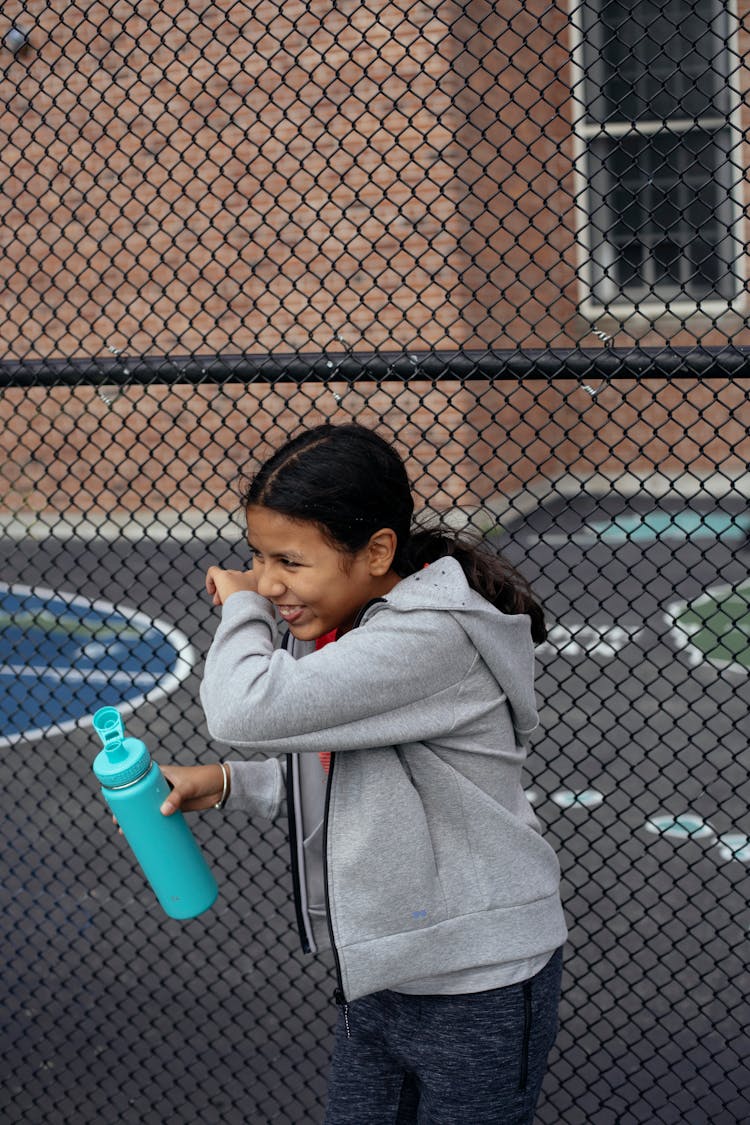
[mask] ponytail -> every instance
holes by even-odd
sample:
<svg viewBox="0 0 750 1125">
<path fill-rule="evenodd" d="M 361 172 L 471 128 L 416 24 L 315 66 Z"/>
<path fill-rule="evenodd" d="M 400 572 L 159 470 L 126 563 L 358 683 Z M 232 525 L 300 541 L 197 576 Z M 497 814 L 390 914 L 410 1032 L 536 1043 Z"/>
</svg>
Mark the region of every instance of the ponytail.
<svg viewBox="0 0 750 1125">
<path fill-rule="evenodd" d="M 543 608 L 535 597 L 528 582 L 510 562 L 491 548 L 480 538 L 473 539 L 443 528 L 421 528 L 412 531 L 405 543 L 399 547 L 393 566 L 401 577 L 418 571 L 428 564 L 444 556 L 454 557 L 461 566 L 470 587 L 505 614 L 526 614 L 530 617 L 532 640 L 539 645 L 547 636 Z"/>
</svg>

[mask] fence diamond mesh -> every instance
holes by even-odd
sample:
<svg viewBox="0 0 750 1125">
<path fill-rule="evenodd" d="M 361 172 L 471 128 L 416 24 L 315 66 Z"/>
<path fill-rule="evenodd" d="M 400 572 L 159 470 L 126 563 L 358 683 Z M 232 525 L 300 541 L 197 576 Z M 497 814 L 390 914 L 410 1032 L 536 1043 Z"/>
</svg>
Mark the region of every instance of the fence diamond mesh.
<svg viewBox="0 0 750 1125">
<path fill-rule="evenodd" d="M 547 606 L 549 640 L 537 650 L 541 723 L 527 765 L 527 794 L 560 856 L 570 935 L 559 1033 L 537 1117 L 549 1125 L 732 1125 L 750 1117 L 747 865 L 750 859 L 748 718 L 750 376 L 746 363 L 746 10 L 711 0 L 596 0 L 544 3 L 274 2 L 11 0 L 0 15 L 0 241 L 2 247 L 0 689 L 3 807 L 1 1109 L 7 1122 L 320 1123 L 333 1017 L 331 966 L 301 954 L 293 920 L 285 827 L 212 811 L 196 819 L 196 832 L 221 885 L 213 911 L 185 924 L 166 919 L 112 829 L 90 771 L 96 748 L 87 718 L 100 703 L 124 703 L 130 732 L 145 739 L 160 761 L 213 761 L 226 750 L 208 740 L 196 694 L 215 616 L 201 592 L 207 563 L 244 564 L 235 480 L 302 424 L 359 419 L 393 438 L 408 460 L 421 509 L 478 530 L 522 568 Z"/>
</svg>

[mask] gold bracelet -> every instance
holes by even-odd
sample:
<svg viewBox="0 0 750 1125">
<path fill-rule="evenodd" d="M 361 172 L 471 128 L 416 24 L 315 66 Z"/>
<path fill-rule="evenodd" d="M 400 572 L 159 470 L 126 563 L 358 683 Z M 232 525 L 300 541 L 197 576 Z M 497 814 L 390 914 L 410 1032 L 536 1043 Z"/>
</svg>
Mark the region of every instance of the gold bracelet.
<svg viewBox="0 0 750 1125">
<path fill-rule="evenodd" d="M 223 785 L 221 799 L 215 804 L 214 808 L 221 810 L 224 806 L 228 797 L 229 785 L 229 775 L 228 770 L 224 763 L 219 762 L 219 765 L 222 771 L 223 779 Z"/>
</svg>

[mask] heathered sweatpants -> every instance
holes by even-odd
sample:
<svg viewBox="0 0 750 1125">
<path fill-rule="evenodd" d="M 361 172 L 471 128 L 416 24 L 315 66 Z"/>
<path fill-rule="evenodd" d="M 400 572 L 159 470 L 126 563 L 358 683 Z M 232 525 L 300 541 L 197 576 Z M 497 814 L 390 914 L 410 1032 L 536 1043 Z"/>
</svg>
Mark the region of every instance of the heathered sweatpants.
<svg viewBox="0 0 750 1125">
<path fill-rule="evenodd" d="M 343 1012 L 339 1014 L 329 1088 L 329 1103 L 324 1125 L 532 1125 L 550 1048 L 556 1037 L 563 950 L 558 950 L 537 976 L 523 983 L 484 992 L 451 996 L 409 995 L 385 990 L 350 1003 L 347 1030 Z"/>
</svg>

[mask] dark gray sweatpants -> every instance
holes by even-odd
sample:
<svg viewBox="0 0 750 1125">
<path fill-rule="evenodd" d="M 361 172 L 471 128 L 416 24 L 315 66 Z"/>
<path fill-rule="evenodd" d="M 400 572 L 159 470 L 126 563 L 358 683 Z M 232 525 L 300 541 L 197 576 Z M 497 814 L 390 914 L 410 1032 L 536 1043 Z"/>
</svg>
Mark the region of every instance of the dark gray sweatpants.
<svg viewBox="0 0 750 1125">
<path fill-rule="evenodd" d="M 348 1008 L 349 1039 L 343 1013 L 339 1015 L 329 1088 L 329 1103 L 324 1125 L 531 1125 L 550 1050 L 556 1035 L 563 950 L 559 950 L 535 977 L 523 983 L 485 992 L 448 996 L 413 996 L 385 990 L 353 1002 Z"/>
</svg>

